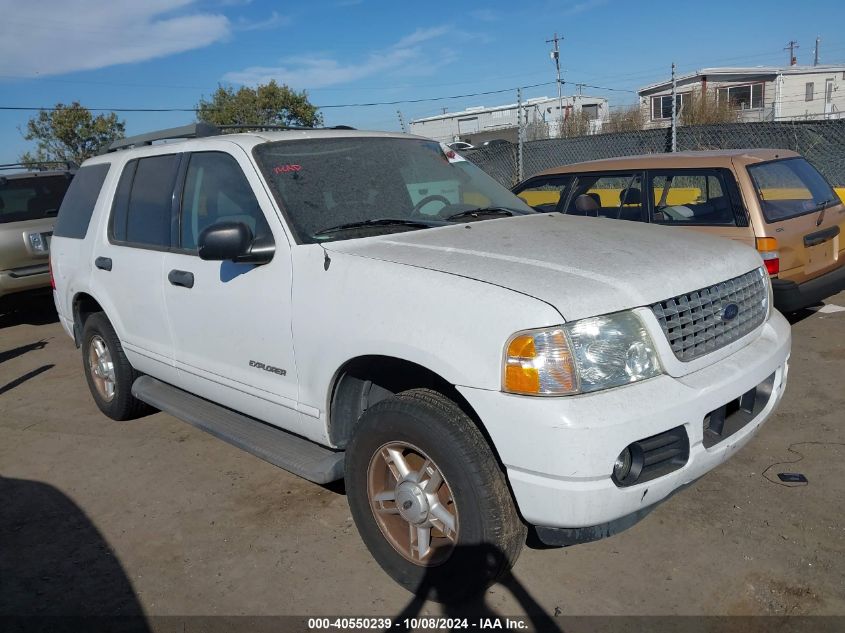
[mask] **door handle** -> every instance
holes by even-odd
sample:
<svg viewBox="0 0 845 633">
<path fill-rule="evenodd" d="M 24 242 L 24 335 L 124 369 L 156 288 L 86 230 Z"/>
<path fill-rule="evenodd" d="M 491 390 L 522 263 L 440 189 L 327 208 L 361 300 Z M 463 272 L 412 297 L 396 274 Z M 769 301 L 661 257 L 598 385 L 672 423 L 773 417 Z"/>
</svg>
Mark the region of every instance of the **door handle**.
<svg viewBox="0 0 845 633">
<path fill-rule="evenodd" d="M 107 257 L 97 257 L 94 263 L 97 268 L 106 271 L 112 271 L 112 259 Z"/>
<path fill-rule="evenodd" d="M 177 270 L 173 269 L 168 274 L 168 279 L 171 284 L 176 286 L 180 286 L 188 288 L 192 288 L 194 284 L 194 277 L 193 273 L 187 271 Z"/>
</svg>

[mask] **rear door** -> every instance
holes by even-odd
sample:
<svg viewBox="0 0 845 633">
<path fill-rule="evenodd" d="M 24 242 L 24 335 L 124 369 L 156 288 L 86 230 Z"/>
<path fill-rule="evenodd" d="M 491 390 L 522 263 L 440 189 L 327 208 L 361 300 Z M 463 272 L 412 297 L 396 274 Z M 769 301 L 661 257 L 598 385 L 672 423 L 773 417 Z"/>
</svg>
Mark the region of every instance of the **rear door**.
<svg viewBox="0 0 845 633">
<path fill-rule="evenodd" d="M 165 252 L 171 248 L 171 229 L 173 210 L 173 191 L 182 158 L 182 154 L 163 154 L 131 160 L 124 167 L 117 187 L 105 238 L 95 245 L 93 254 L 91 285 L 95 296 L 103 305 L 119 336 L 130 361 L 138 370 L 169 382 L 176 376 L 173 361 L 173 341 L 167 319 L 164 303 L 162 273 Z"/>
<path fill-rule="evenodd" d="M 754 232 L 749 227 L 748 216 L 743 206 L 734 177 L 730 170 L 717 168 L 703 169 L 678 169 L 650 170 L 648 174 L 648 185 L 651 222 L 657 224 L 690 228 L 716 236 L 739 241 L 755 248 Z"/>
<path fill-rule="evenodd" d="M 842 266 L 845 261 L 845 206 L 831 186 L 818 171 L 803 158 L 797 157 L 749 165 L 747 169 L 756 198 L 753 202 L 759 206 L 763 226 L 757 227 L 757 233 L 777 240 L 780 259 L 780 278 L 802 283 Z"/>
</svg>

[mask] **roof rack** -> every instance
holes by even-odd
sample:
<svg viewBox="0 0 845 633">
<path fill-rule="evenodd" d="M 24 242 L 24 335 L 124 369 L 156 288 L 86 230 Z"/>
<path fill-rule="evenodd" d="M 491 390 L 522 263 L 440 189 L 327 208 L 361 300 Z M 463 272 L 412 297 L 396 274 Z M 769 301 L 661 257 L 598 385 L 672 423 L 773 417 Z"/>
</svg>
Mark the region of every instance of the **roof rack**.
<svg viewBox="0 0 845 633">
<path fill-rule="evenodd" d="M 111 143 L 103 153 L 111 152 L 143 145 L 150 145 L 156 141 L 200 138 L 220 135 L 230 130 L 311 130 L 318 129 L 351 130 L 356 129 L 349 126 L 342 125 L 326 128 L 301 127 L 282 125 L 242 124 L 222 125 L 218 126 L 203 122 L 191 124 L 162 130 L 120 139 Z"/>
<path fill-rule="evenodd" d="M 15 170 L 20 169 L 29 170 L 46 171 L 50 170 L 50 166 L 60 166 L 63 170 L 68 171 L 78 169 L 78 165 L 72 161 L 34 161 L 26 163 L 16 163 L 0 164 L 0 170 Z"/>
</svg>

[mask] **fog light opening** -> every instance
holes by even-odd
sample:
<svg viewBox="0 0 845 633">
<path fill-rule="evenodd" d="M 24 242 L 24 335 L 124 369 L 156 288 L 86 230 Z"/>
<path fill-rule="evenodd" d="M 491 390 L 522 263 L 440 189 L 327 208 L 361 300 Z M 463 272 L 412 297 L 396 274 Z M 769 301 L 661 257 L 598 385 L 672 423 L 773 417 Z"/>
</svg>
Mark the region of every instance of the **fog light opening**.
<svg viewBox="0 0 845 633">
<path fill-rule="evenodd" d="M 643 467 L 643 456 L 641 451 L 636 444 L 632 444 L 621 451 L 614 462 L 612 473 L 612 479 L 616 485 L 621 487 L 633 485 L 639 477 Z"/>
<path fill-rule="evenodd" d="M 631 468 L 632 458 L 630 449 L 626 447 L 619 455 L 616 459 L 613 468 L 613 475 L 616 480 L 620 482 L 625 480 L 625 478 L 629 475 Z"/>
</svg>

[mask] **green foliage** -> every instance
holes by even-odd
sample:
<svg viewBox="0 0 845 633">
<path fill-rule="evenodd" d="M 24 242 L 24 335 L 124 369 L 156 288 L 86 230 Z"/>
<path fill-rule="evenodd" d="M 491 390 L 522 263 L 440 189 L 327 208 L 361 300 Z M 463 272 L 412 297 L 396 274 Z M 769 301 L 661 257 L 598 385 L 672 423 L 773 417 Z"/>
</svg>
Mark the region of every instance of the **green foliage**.
<svg viewBox="0 0 845 633">
<path fill-rule="evenodd" d="M 91 112 L 76 101 L 67 106 L 59 102 L 52 111 L 42 110 L 34 117 L 29 120 L 23 133 L 24 139 L 37 142 L 35 151 L 22 154 L 19 159 L 22 163 L 31 164 L 38 161 L 71 161 L 80 164 L 88 158 L 97 154 L 101 148 L 116 140 L 124 137 L 125 122 L 119 120 L 115 113 L 103 114 L 92 116 Z"/>
<path fill-rule="evenodd" d="M 297 92 L 284 85 L 279 85 L 272 79 L 267 85 L 260 85 L 256 88 L 242 87 L 236 91 L 230 87 L 219 86 L 209 100 L 202 98 L 197 106 L 197 120 L 217 125 L 283 125 L 309 127 L 322 126 L 323 119 L 316 106 L 310 103 L 305 91 Z"/>
</svg>

